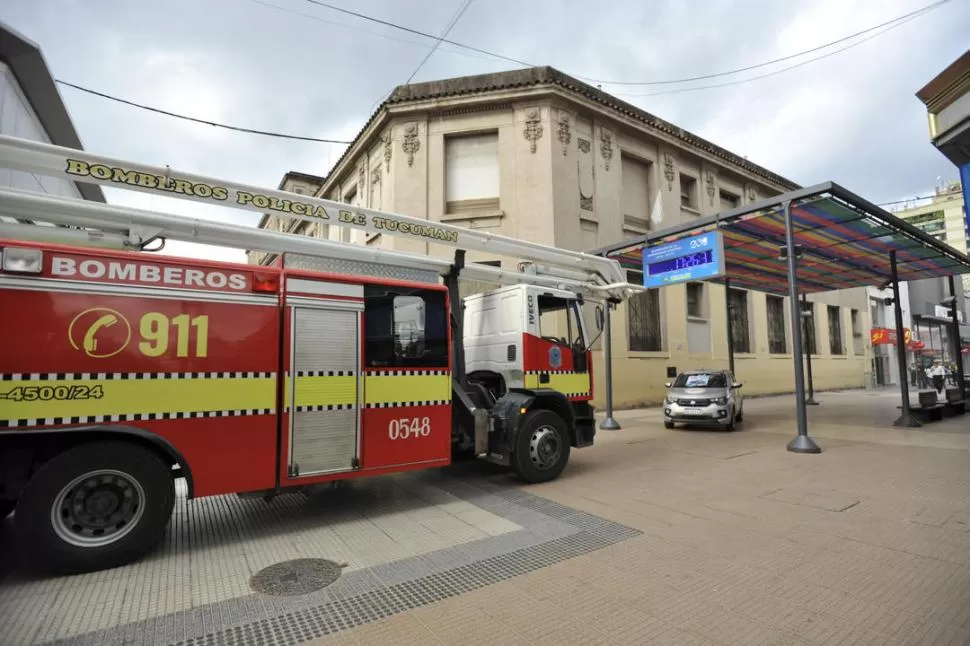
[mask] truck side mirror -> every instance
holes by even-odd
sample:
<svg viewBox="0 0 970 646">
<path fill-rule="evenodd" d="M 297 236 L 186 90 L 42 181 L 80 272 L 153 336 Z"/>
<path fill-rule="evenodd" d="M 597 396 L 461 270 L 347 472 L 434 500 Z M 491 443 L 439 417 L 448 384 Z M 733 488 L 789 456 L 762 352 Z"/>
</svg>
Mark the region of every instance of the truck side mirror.
<svg viewBox="0 0 970 646">
<path fill-rule="evenodd" d="M 605 320 L 604 311 L 601 305 L 597 305 L 595 311 L 595 324 L 598 332 L 602 332 L 604 328 L 604 318 Z"/>
</svg>

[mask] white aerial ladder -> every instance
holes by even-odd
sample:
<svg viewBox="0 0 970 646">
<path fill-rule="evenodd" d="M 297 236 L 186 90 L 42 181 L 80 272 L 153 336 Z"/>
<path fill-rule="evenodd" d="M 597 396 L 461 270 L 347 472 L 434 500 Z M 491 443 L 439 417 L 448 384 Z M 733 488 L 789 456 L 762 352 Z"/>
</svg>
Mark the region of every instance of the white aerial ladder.
<svg viewBox="0 0 970 646">
<path fill-rule="evenodd" d="M 456 226 L 302 195 L 141 164 L 9 136 L 0 136 L 0 167 L 228 207 L 400 237 L 525 261 L 518 271 L 471 263 L 461 267 L 460 279 L 505 284 L 527 284 L 567 290 L 594 300 L 622 300 L 639 288 L 626 282 L 626 275 L 616 260 Z M 395 265 L 447 275 L 455 266 L 451 260 L 258 229 L 121 206 L 110 205 L 4 187 L 0 189 L 0 214 L 19 220 L 26 219 L 74 228 L 71 232 L 16 223 L 0 223 L 0 237 L 142 250 L 159 238 L 273 253 L 295 253 L 348 261 Z"/>
</svg>

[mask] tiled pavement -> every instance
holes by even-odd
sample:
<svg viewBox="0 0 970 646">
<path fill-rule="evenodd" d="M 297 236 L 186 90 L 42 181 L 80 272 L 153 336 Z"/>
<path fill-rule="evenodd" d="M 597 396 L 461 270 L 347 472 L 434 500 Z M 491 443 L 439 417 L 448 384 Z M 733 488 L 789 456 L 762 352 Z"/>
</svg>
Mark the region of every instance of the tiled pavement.
<svg viewBox="0 0 970 646">
<path fill-rule="evenodd" d="M 820 456 L 796 456 L 783 450 L 793 430 L 790 398 L 748 400 L 744 429 L 734 434 L 690 430 L 664 431 L 655 410 L 618 413 L 625 430 L 598 436 L 596 447 L 575 452 L 565 476 L 550 484 L 522 488 L 487 464 L 369 481 L 316 494 L 308 501 L 293 495 L 271 505 L 225 497 L 182 506 L 166 545 L 153 557 L 126 568 L 74 578 L 32 580 L 15 573 L 0 582 L 0 643 L 22 644 L 64 639 L 69 643 L 325 644 L 970 644 L 970 419 L 956 419 L 908 431 L 888 426 L 897 412 L 891 393 L 821 393 L 822 406 L 811 409 L 812 431 L 825 450 Z M 250 574 L 272 562 L 311 555 L 348 563 L 341 578 L 327 590 L 302 597 L 264 597 L 247 589 Z"/>
</svg>

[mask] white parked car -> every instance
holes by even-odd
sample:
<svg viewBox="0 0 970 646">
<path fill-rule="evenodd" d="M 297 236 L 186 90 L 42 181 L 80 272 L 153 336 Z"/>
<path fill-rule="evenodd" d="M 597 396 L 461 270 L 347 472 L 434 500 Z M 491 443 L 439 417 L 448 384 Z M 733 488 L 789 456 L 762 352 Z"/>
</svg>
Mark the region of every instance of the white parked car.
<svg viewBox="0 0 970 646">
<path fill-rule="evenodd" d="M 743 397 L 741 393 L 742 384 L 736 383 L 732 374 L 726 370 L 699 370 L 683 372 L 672 382 L 665 384 L 667 391 L 664 402 L 664 422 L 666 429 L 674 428 L 676 423 L 719 426 L 728 431 L 735 431 L 737 422 L 743 422 Z"/>
</svg>

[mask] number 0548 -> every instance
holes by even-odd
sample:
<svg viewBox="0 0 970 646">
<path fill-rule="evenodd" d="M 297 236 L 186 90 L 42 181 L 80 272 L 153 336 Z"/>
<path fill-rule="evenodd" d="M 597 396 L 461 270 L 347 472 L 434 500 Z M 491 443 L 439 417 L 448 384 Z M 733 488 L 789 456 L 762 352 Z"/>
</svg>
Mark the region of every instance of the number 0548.
<svg viewBox="0 0 970 646">
<path fill-rule="evenodd" d="M 411 438 L 426 437 L 430 435 L 431 429 L 430 417 L 394 419 L 389 422 L 388 435 L 390 440 L 405 440 Z"/>
</svg>

